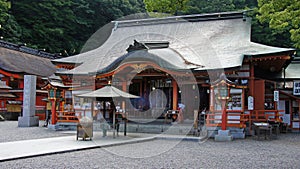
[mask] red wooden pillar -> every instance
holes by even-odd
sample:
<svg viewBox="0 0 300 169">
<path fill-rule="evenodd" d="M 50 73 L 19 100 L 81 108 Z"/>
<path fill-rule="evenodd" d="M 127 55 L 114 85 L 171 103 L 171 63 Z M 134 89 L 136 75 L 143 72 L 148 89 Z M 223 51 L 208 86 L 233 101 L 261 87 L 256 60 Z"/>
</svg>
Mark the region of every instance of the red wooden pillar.
<svg viewBox="0 0 300 169">
<path fill-rule="evenodd" d="M 177 109 L 178 99 L 178 88 L 177 84 L 175 80 L 172 81 L 173 91 L 173 110 L 176 110 Z"/>
<path fill-rule="evenodd" d="M 52 103 L 51 107 L 52 119 L 51 123 L 52 125 L 56 124 L 57 120 L 55 119 L 57 119 L 56 114 L 56 99 L 55 98 L 51 100 L 51 105 Z"/>
<path fill-rule="evenodd" d="M 279 118 L 279 114 L 280 116 L 278 109 L 279 98 L 278 97 L 278 101 L 275 101 L 274 99 L 274 110 L 276 110 L 275 113 L 275 121 L 279 121 L 280 119 Z M 277 90 L 277 87 L 275 82 L 274 85 L 274 89 Z M 274 93 L 273 91 L 273 99 L 274 97 L 275 91 Z"/>
<path fill-rule="evenodd" d="M 19 88 L 24 89 L 24 80 L 20 81 L 19 82 Z"/>
<path fill-rule="evenodd" d="M 60 105 L 60 111 L 64 112 L 65 102 L 65 90 L 62 90 L 61 92 Z M 62 100 L 61 101 L 61 99 L 62 99 Z"/>
<path fill-rule="evenodd" d="M 227 120 L 226 104 L 226 100 L 224 98 L 222 101 L 222 119 L 221 128 L 222 130 L 226 130 Z"/>
<path fill-rule="evenodd" d="M 254 73 L 254 66 L 252 62 L 250 62 L 250 70 L 249 85 L 249 96 L 252 96 L 254 100 L 252 101 L 255 102 L 254 91 L 254 84 L 255 86 L 254 81 L 255 80 Z M 255 111 L 255 103 L 253 103 L 253 110 L 252 110 L 250 110 L 249 115 L 249 124 L 250 124 L 249 126 L 251 132 L 252 129 L 252 119 L 253 111 L 254 109 Z"/>
</svg>

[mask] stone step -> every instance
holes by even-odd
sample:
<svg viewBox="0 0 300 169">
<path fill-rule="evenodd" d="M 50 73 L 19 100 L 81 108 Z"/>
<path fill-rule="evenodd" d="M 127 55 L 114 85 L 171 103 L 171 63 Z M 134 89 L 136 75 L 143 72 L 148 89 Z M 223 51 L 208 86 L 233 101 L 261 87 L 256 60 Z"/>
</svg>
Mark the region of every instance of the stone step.
<svg viewBox="0 0 300 169">
<path fill-rule="evenodd" d="M 65 122 L 58 122 L 54 127 L 55 130 L 77 130 L 77 123 Z"/>
<path fill-rule="evenodd" d="M 236 139 L 244 139 L 246 135 L 245 130 L 244 128 L 233 128 L 232 127 L 228 128 L 228 129 L 235 140 Z M 208 137 L 213 138 L 218 134 L 218 130 L 222 129 L 219 127 L 206 127 L 205 130 L 207 130 L 208 136 Z"/>
</svg>

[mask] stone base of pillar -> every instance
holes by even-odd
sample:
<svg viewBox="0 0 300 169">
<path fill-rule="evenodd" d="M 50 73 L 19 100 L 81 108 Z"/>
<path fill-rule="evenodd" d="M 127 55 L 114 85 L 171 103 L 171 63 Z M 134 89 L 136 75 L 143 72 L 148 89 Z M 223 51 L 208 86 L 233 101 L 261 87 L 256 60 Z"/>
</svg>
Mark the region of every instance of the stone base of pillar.
<svg viewBox="0 0 300 169">
<path fill-rule="evenodd" d="M 26 116 L 28 117 L 19 117 L 18 120 L 18 127 L 38 127 L 39 125 L 39 117 L 37 116 L 30 117 Z"/>
<path fill-rule="evenodd" d="M 233 136 L 231 135 L 230 130 L 218 130 L 218 134 L 214 136 L 215 141 L 225 142 L 226 141 L 231 141 L 233 140 Z"/>
</svg>

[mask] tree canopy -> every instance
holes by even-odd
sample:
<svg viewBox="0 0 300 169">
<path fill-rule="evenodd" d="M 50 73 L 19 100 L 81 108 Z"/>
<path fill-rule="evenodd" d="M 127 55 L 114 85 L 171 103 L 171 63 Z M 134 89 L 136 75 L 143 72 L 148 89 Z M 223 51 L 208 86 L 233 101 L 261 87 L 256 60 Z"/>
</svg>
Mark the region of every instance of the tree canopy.
<svg viewBox="0 0 300 169">
<path fill-rule="evenodd" d="M 181 12 L 186 10 L 187 6 L 187 3 L 190 1 L 188 0 L 144 0 L 145 6 L 148 12 L 153 12 L 166 13 L 174 15 L 176 15 Z"/>
<path fill-rule="evenodd" d="M 300 1 L 296 0 L 258 0 L 258 9 L 259 15 L 257 15 L 257 18 L 263 23 L 267 23 L 271 29 L 274 29 L 274 33 L 277 34 L 290 34 L 290 39 L 294 42 L 293 46 L 299 49 L 300 47 Z"/>
<path fill-rule="evenodd" d="M 195 14 L 204 13 L 221 12 L 230 11 L 248 8 L 256 6 L 256 0 L 144 0 L 145 5 L 148 12 L 156 12 L 167 13 L 175 15 L 180 14 Z"/>
<path fill-rule="evenodd" d="M 21 29 L 17 22 L 16 21 L 14 16 L 10 14 L 11 3 L 5 0 L 0 0 L 0 36 L 2 40 L 5 36 L 5 40 L 16 43 L 19 42 L 19 38 L 21 37 Z"/>
<path fill-rule="evenodd" d="M 24 0 L 13 1 L 5 0 L 0 0 L 0 35 L 3 40 L 19 44 L 26 44 L 30 47 L 40 49 L 44 49 L 48 52 L 55 53 L 61 53 L 66 56 L 79 53 L 81 50 L 86 51 L 97 47 L 97 45 L 88 45 L 91 47 L 83 47 L 92 34 L 104 25 L 112 21 L 132 14 L 148 12 L 154 12 L 167 13 L 172 15 L 196 14 L 242 10 L 251 8 L 255 9 L 251 15 L 253 19 L 252 28 L 252 40 L 257 42 L 275 46 L 300 48 L 300 3 L 296 0 L 257 0 L 227 0 L 42 0 L 38 1 Z M 94 38 L 99 38 L 95 35 Z"/>
<path fill-rule="evenodd" d="M 7 14 L 11 13 L 11 15 L 17 20 L 11 20 L 11 27 L 16 23 L 19 29 L 10 29 L 13 30 L 20 30 L 21 37 L 17 33 L 13 34 L 9 34 L 5 30 L 4 40 L 9 40 L 13 37 L 17 38 L 14 42 L 18 41 L 27 44 L 28 46 L 40 49 L 44 49 L 49 52 L 54 53 L 61 53 L 66 56 L 79 53 L 83 45 L 92 34 L 103 25 L 113 20 L 123 16 L 138 12 L 145 12 L 143 2 L 142 0 L 43 0 L 39 1 L 23 0 L 16 1 L 12 1 L 10 12 L 7 8 L 2 8 L 7 10 Z M 7 2 L 4 0 L 0 0 L 0 2 Z"/>
<path fill-rule="evenodd" d="M 0 0 L 0 22 L 2 26 L 8 16 L 8 12 L 10 4 L 4 0 Z"/>
</svg>

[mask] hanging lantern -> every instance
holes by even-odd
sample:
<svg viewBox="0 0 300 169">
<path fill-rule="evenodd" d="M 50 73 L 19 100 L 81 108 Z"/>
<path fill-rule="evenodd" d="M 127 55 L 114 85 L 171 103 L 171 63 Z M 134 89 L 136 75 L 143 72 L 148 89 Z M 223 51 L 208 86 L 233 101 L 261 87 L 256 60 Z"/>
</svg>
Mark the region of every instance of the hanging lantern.
<svg viewBox="0 0 300 169">
<path fill-rule="evenodd" d="M 226 100 L 229 99 L 229 89 L 228 85 L 226 85 L 225 83 L 218 86 L 218 99 L 222 100 Z"/>
<path fill-rule="evenodd" d="M 54 89 L 50 89 L 49 92 L 49 98 L 51 99 L 55 98 L 55 90 Z"/>
<path fill-rule="evenodd" d="M 61 96 L 61 91 L 60 90 L 56 90 L 56 98 L 60 98 Z"/>
</svg>

